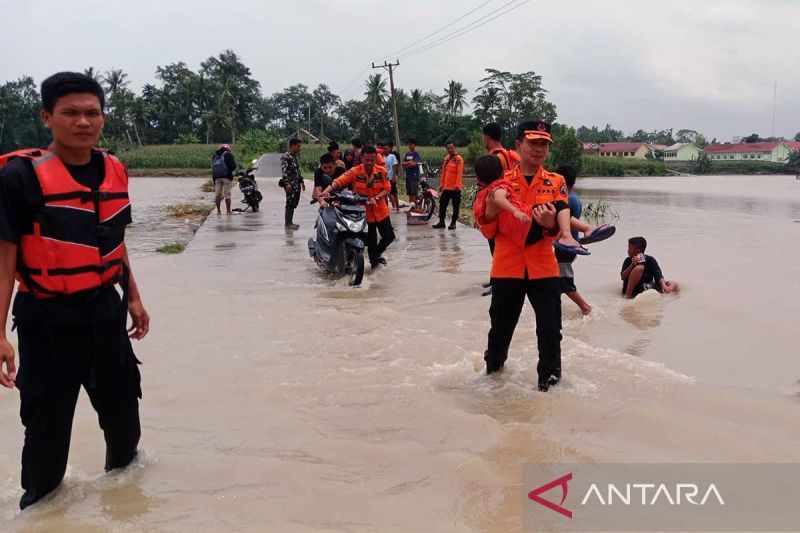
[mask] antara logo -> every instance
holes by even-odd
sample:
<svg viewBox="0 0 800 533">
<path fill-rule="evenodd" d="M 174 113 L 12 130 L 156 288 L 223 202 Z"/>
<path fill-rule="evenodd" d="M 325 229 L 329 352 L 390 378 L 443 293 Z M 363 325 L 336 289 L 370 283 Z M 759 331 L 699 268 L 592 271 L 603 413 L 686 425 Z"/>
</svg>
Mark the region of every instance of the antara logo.
<svg viewBox="0 0 800 533">
<path fill-rule="evenodd" d="M 603 506 L 623 505 L 628 506 L 636 505 L 647 506 L 654 506 L 660 504 L 669 504 L 670 506 L 687 505 L 703 506 L 710 500 L 724 507 L 725 503 L 718 489 L 714 483 L 703 489 L 694 483 L 678 483 L 674 485 L 647 483 L 630 483 L 618 486 L 612 483 L 608 483 L 603 490 L 595 483 L 591 483 L 580 503 L 581 507 L 593 503 Z M 539 487 L 528 493 L 529 499 L 568 518 L 573 519 L 573 512 L 563 506 L 569 491 L 569 483 L 573 478 L 572 472 Z M 561 487 L 561 497 L 559 503 L 555 503 L 542 497 L 543 494 L 557 487 Z"/>
</svg>

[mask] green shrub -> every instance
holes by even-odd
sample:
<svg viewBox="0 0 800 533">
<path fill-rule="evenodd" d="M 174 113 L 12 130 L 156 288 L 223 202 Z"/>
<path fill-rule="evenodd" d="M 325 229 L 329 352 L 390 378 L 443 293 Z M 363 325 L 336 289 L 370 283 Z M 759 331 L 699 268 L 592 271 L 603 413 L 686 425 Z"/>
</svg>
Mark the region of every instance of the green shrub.
<svg viewBox="0 0 800 533">
<path fill-rule="evenodd" d="M 186 133 L 179 134 L 177 138 L 175 139 L 174 144 L 200 144 L 201 140 L 199 136 L 192 132 Z"/>
<path fill-rule="evenodd" d="M 238 137 L 237 141 L 233 147 L 234 153 L 238 164 L 243 167 L 248 166 L 251 160 L 260 158 L 264 153 L 277 153 L 280 140 L 276 134 L 261 130 L 254 129 L 246 132 Z"/>
<path fill-rule="evenodd" d="M 179 242 L 172 243 L 166 244 L 156 249 L 156 252 L 160 253 L 171 254 L 175 254 L 182 253 L 185 249 L 185 245 Z"/>
<path fill-rule="evenodd" d="M 581 164 L 582 174 L 588 176 L 611 177 L 636 176 L 662 176 L 668 174 L 666 164 L 662 162 L 651 160 L 628 159 L 613 157 L 583 156 Z"/>
</svg>

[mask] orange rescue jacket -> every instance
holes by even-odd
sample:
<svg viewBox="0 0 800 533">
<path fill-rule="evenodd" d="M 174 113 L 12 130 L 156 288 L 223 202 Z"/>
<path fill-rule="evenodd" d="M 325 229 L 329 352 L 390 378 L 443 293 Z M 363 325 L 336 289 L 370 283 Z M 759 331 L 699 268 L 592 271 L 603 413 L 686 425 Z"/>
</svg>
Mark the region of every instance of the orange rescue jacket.
<svg viewBox="0 0 800 533">
<path fill-rule="evenodd" d="M 32 233 L 22 235 L 18 250 L 19 256 L 16 275 L 20 292 L 32 292 L 38 298 L 75 293 L 117 283 L 125 279 L 124 248 L 125 221 L 130 220 L 130 203 L 128 193 L 128 177 L 126 167 L 113 156 L 104 153 L 105 175 L 98 191 L 94 192 L 75 181 L 59 157 L 47 150 L 25 149 L 0 156 L 0 167 L 16 156 L 30 159 L 43 194 L 43 207 L 34 217 Z"/>
<path fill-rule="evenodd" d="M 460 154 L 451 157 L 449 154 L 443 159 L 441 188 L 444 190 L 461 190 L 463 187 L 462 179 L 464 166 L 464 161 Z"/>
<path fill-rule="evenodd" d="M 523 279 L 527 270 L 528 279 L 536 279 L 558 277 L 559 271 L 553 248 L 554 237 L 544 234 L 543 238 L 535 243 L 527 246 L 520 246 L 507 236 L 497 231 L 497 220 L 480 227 L 482 234 L 488 238 L 495 237 L 495 249 L 492 262 L 491 278 L 506 278 Z M 512 170 L 506 173 L 504 179 L 510 182 L 518 199 L 528 205 L 533 206 L 561 201 L 568 205 L 568 190 L 564 178 L 560 175 L 540 168 L 529 186 L 518 164 Z"/>
<path fill-rule="evenodd" d="M 351 186 L 355 193 L 371 198 L 376 196 L 383 191 L 391 192 L 391 184 L 387 176 L 387 171 L 384 167 L 376 165 L 374 166 L 371 174 L 367 174 L 363 164 L 352 168 L 333 182 L 335 188 L 340 189 Z M 390 212 L 388 206 L 385 195 L 383 199 L 378 200 L 375 206 L 367 205 L 366 211 L 367 223 L 379 222 L 390 216 Z"/>
</svg>

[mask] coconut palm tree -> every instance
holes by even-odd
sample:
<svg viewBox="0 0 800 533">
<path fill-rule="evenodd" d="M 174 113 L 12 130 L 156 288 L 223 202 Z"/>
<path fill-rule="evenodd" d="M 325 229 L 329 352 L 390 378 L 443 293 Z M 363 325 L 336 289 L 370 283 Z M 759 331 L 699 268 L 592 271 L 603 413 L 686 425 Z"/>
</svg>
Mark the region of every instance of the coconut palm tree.
<svg viewBox="0 0 800 533">
<path fill-rule="evenodd" d="M 95 68 L 90 66 L 84 70 L 84 74 L 89 77 L 95 80 L 95 81 L 102 82 L 102 76 Z"/>
<path fill-rule="evenodd" d="M 370 75 L 366 83 L 366 90 L 364 94 L 366 102 L 372 105 L 379 106 L 386 102 L 389 95 L 388 91 L 386 88 L 386 80 L 379 72 L 378 74 Z"/>
<path fill-rule="evenodd" d="M 445 100 L 445 108 L 448 112 L 461 115 L 467 102 L 466 97 L 467 91 L 460 82 L 456 82 L 455 80 L 450 80 L 443 97 Z"/>
<path fill-rule="evenodd" d="M 111 99 L 121 90 L 127 87 L 129 83 L 127 79 L 128 75 L 121 69 L 112 69 L 106 72 L 101 78 L 106 85 L 105 89 Z"/>
<path fill-rule="evenodd" d="M 425 109 L 426 105 L 426 101 L 424 93 L 419 89 L 413 89 L 410 94 L 410 108 L 413 113 L 417 114 L 421 112 Z"/>
</svg>

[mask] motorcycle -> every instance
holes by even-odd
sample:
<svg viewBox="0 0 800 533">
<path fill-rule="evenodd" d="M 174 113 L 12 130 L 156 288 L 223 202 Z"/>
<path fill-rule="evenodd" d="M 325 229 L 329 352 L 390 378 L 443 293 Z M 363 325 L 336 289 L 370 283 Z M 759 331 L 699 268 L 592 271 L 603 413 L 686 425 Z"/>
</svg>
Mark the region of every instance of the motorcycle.
<svg viewBox="0 0 800 533">
<path fill-rule="evenodd" d="M 419 163 L 421 176 L 419 186 L 418 194 L 411 208 L 407 213 L 407 224 L 414 225 L 427 224 L 434 213 L 436 206 L 436 202 L 439 197 L 438 186 L 438 177 L 439 169 L 430 167 L 424 163 Z"/>
<path fill-rule="evenodd" d="M 351 285 L 361 285 L 364 273 L 364 250 L 367 238 L 366 209 L 364 205 L 369 199 L 348 190 L 331 192 L 327 199 L 329 207 L 321 209 L 315 224 L 316 240 L 309 238 L 308 245 L 309 253 L 317 264 L 325 268 L 327 272 L 341 276 L 346 275 L 351 277 Z"/>
<path fill-rule="evenodd" d="M 234 211 L 241 212 L 247 212 L 248 209 L 252 209 L 253 212 L 258 212 L 260 203 L 264 197 L 258 189 L 257 183 L 253 172 L 259 167 L 256 166 L 258 160 L 254 159 L 249 167 L 243 171 L 239 171 L 239 188 L 244 197 L 242 201 L 248 207 L 234 209 Z"/>
</svg>

